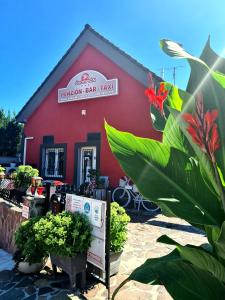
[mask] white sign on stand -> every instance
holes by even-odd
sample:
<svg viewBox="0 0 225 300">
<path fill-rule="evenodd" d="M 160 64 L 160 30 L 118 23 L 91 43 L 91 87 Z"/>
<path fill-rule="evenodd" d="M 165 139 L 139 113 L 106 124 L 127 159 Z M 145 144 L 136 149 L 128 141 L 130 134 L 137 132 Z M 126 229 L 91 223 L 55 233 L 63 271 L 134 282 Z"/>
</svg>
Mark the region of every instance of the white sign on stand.
<svg viewBox="0 0 225 300">
<path fill-rule="evenodd" d="M 106 202 L 104 201 L 88 198 L 70 194 L 66 194 L 66 203 L 65 210 L 73 212 L 78 212 L 86 214 L 90 221 L 93 227 L 92 233 L 93 239 L 90 247 L 88 250 L 87 260 L 91 263 L 96 266 L 101 270 L 105 271 L 105 253 L 106 231 Z"/>
<path fill-rule="evenodd" d="M 22 217 L 27 218 L 25 219 L 29 219 L 29 206 L 23 204 L 22 209 Z"/>
</svg>

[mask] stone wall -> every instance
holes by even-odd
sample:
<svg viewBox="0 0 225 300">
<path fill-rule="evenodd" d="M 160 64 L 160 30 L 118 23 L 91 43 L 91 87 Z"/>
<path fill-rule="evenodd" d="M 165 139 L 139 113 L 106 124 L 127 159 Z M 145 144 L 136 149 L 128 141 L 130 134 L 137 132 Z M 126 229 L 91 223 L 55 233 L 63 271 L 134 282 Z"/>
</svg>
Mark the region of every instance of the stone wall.
<svg viewBox="0 0 225 300">
<path fill-rule="evenodd" d="M 21 214 L 22 210 L 22 209 L 0 198 L 0 248 L 1 248 L 11 253 L 13 253 L 16 249 L 13 237 L 16 230 L 22 221 L 23 219 Z"/>
</svg>

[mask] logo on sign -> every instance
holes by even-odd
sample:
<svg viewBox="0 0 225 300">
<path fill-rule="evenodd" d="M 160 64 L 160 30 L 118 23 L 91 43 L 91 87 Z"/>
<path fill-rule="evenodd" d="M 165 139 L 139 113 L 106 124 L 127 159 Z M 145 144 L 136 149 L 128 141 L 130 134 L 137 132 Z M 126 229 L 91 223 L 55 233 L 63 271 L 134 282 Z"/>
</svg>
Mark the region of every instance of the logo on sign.
<svg viewBox="0 0 225 300">
<path fill-rule="evenodd" d="M 91 77 L 89 73 L 83 73 L 81 74 L 81 78 L 80 80 L 76 80 L 75 83 L 75 85 L 84 85 L 90 83 L 96 82 L 96 78 L 95 77 Z"/>
<path fill-rule="evenodd" d="M 99 221 L 99 213 L 100 211 L 99 206 L 95 206 L 94 211 L 95 215 L 94 213 L 94 219 L 95 221 Z"/>
<path fill-rule="evenodd" d="M 58 89 L 58 102 L 61 103 L 78 100 L 109 96 L 118 95 L 118 79 L 112 79 L 108 80 L 104 75 L 96 71 L 92 70 L 87 70 L 82 72 L 81 72 L 73 77 L 68 84 L 66 88 Z"/>
<path fill-rule="evenodd" d="M 89 214 L 90 212 L 90 205 L 87 201 L 84 205 L 84 210 L 85 214 Z"/>
</svg>

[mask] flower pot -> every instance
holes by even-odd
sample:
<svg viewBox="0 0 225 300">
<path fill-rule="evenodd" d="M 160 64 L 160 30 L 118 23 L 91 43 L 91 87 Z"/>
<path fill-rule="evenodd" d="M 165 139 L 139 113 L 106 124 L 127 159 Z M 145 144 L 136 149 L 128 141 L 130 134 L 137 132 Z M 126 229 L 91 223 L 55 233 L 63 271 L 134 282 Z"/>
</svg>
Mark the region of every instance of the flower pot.
<svg viewBox="0 0 225 300">
<path fill-rule="evenodd" d="M 28 262 L 19 262 L 18 267 L 17 267 L 19 272 L 26 274 L 37 273 L 39 273 L 41 271 L 45 264 L 46 260 L 44 258 L 43 261 L 38 263 L 29 264 Z"/>
<path fill-rule="evenodd" d="M 110 276 L 116 275 L 119 271 L 120 264 L 121 260 L 121 256 L 123 252 L 123 251 L 118 252 L 114 252 L 110 251 Z M 88 271 L 89 273 L 93 273 L 98 276 L 104 280 L 105 280 L 106 274 L 105 272 L 99 269 L 91 264 L 88 264 Z"/>
<path fill-rule="evenodd" d="M 124 251 L 116 252 L 112 252 L 111 250 L 110 255 L 110 276 L 112 276 L 118 273 L 119 271 L 120 264 L 121 260 L 121 256 L 123 252 Z"/>
<path fill-rule="evenodd" d="M 86 284 L 86 270 L 87 254 L 85 253 L 77 253 L 76 255 L 71 257 L 63 256 L 58 256 L 52 255 L 50 254 L 51 261 L 54 272 L 56 275 L 56 265 L 69 275 L 71 288 L 76 288 L 76 279 L 78 274 L 81 275 L 80 286 L 83 289 Z"/>
<path fill-rule="evenodd" d="M 0 180 L 4 179 L 5 177 L 5 173 L 1 172 L 0 175 Z"/>
</svg>

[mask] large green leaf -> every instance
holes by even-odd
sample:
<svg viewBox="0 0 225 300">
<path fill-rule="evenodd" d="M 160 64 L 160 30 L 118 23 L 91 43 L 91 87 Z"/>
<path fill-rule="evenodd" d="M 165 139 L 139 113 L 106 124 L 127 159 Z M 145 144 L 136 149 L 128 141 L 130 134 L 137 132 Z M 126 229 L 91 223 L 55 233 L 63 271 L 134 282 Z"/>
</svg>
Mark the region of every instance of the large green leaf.
<svg viewBox="0 0 225 300">
<path fill-rule="evenodd" d="M 165 213 L 171 214 L 171 212 L 178 217 L 183 218 L 192 223 L 199 224 L 204 224 L 220 226 L 224 218 L 224 214 L 214 196 L 207 187 L 202 179 L 199 167 L 194 160 L 190 159 L 185 153 L 153 140 L 135 137 L 134 135 L 125 132 L 121 132 L 106 124 L 106 131 L 111 149 L 115 155 L 126 174 L 128 174 L 136 184 L 141 193 L 147 198 L 159 204 Z"/>
<path fill-rule="evenodd" d="M 166 121 L 165 117 L 161 115 L 160 111 L 157 109 L 152 105 L 150 105 L 150 115 L 152 122 L 154 128 L 158 131 L 163 131 L 166 123 Z"/>
<path fill-rule="evenodd" d="M 149 284 L 163 284 L 174 300 L 191 300 L 189 299 L 196 300 L 220 300 L 224 299 L 225 287 L 218 279 L 214 277 L 208 272 L 204 271 L 197 267 L 183 261 L 176 249 L 169 254 L 163 257 L 153 259 L 149 259 L 142 265 L 132 272 L 127 280 L 120 284 L 119 288 L 114 292 L 113 298 L 120 288 L 129 280 L 135 280 L 142 283 Z"/>
<path fill-rule="evenodd" d="M 225 134 L 224 136 L 225 128 L 225 124 L 224 120 L 225 112 L 225 75 L 216 70 L 220 65 L 220 57 L 217 58 L 217 62 L 211 63 L 212 70 L 203 60 L 193 56 L 184 50 L 180 44 L 165 39 L 160 41 L 161 46 L 164 52 L 171 56 L 178 58 L 183 58 L 187 59 L 191 67 L 191 73 L 187 89 L 188 92 L 193 95 L 184 106 L 181 110 L 191 112 L 193 108 L 194 97 L 199 90 L 203 94 L 205 110 L 218 109 L 219 114 L 218 118 L 218 122 L 219 134 L 221 142 L 221 147 L 216 153 L 216 157 L 217 163 L 224 177 L 225 177 Z M 207 44 L 204 50 L 204 55 L 201 56 L 207 62 L 215 60 L 215 57 L 209 49 L 209 45 Z"/>
<path fill-rule="evenodd" d="M 157 258 L 147 259 L 144 264 L 143 264 L 134 270 L 129 277 L 130 280 L 134 280 L 147 284 L 160 284 L 159 277 L 157 276 L 158 270 L 159 269 L 161 268 L 163 264 L 174 261 L 178 261 L 182 260 L 182 259 L 178 251 L 176 249 L 167 255 Z"/>
<path fill-rule="evenodd" d="M 214 244 L 215 244 L 216 251 L 218 256 L 222 258 L 224 261 L 225 263 L 225 220 L 222 225 L 220 233 L 218 239 Z"/>
<path fill-rule="evenodd" d="M 161 281 L 174 300 L 191 300 L 208 300 L 220 300 L 224 299 L 225 292 L 225 288 L 223 284 L 219 280 L 214 277 L 208 272 L 202 270 L 190 264 L 186 263 L 182 261 L 174 261 L 161 266 L 160 270 L 158 275 Z"/>
<path fill-rule="evenodd" d="M 219 280 L 225 283 L 225 268 L 222 263 L 217 260 L 212 254 L 207 252 L 203 248 L 189 245 L 183 246 L 178 243 L 167 236 L 163 235 L 156 241 L 172 245 L 176 245 L 177 249 L 179 252 L 181 257 L 194 265 L 199 268 L 209 272 Z"/>
<path fill-rule="evenodd" d="M 212 163 L 209 159 L 206 154 L 204 154 L 197 144 L 194 143 L 191 136 L 190 135 L 187 130 L 187 124 L 184 120 L 181 113 L 177 111 L 170 108 L 170 111 L 176 121 L 177 125 L 184 135 L 191 146 L 199 162 L 200 166 L 201 174 L 205 182 L 211 191 L 217 195 L 218 199 L 220 199 L 219 197 L 220 193 L 218 187 L 218 183 L 217 183 Z"/>
<path fill-rule="evenodd" d="M 205 225 L 204 228 L 205 232 L 207 236 L 207 238 L 209 242 L 213 248 L 214 250 L 214 244 L 216 240 L 217 242 L 220 233 L 220 229 L 219 227 L 209 226 Z"/>
<path fill-rule="evenodd" d="M 172 114 L 170 114 L 167 120 L 165 128 L 163 134 L 163 139 L 162 141 L 164 145 L 169 145 L 167 146 L 172 147 L 181 151 L 187 153 L 187 148 L 185 144 L 185 141 L 184 136 L 179 127 L 179 125 L 175 118 Z"/>
<path fill-rule="evenodd" d="M 158 273 L 158 269 L 162 268 L 163 264 L 168 263 L 166 262 L 178 261 L 182 260 L 180 256 L 178 251 L 175 249 L 170 253 L 166 255 L 159 258 L 157 258 L 147 259 L 144 264 L 143 264 L 134 270 L 127 279 L 122 282 L 116 289 L 113 294 L 112 299 L 113 300 L 118 291 L 122 288 L 121 287 L 125 285 L 128 281 L 133 280 L 146 284 L 158 285 L 161 284 L 160 277 L 159 279 Z"/>
</svg>

